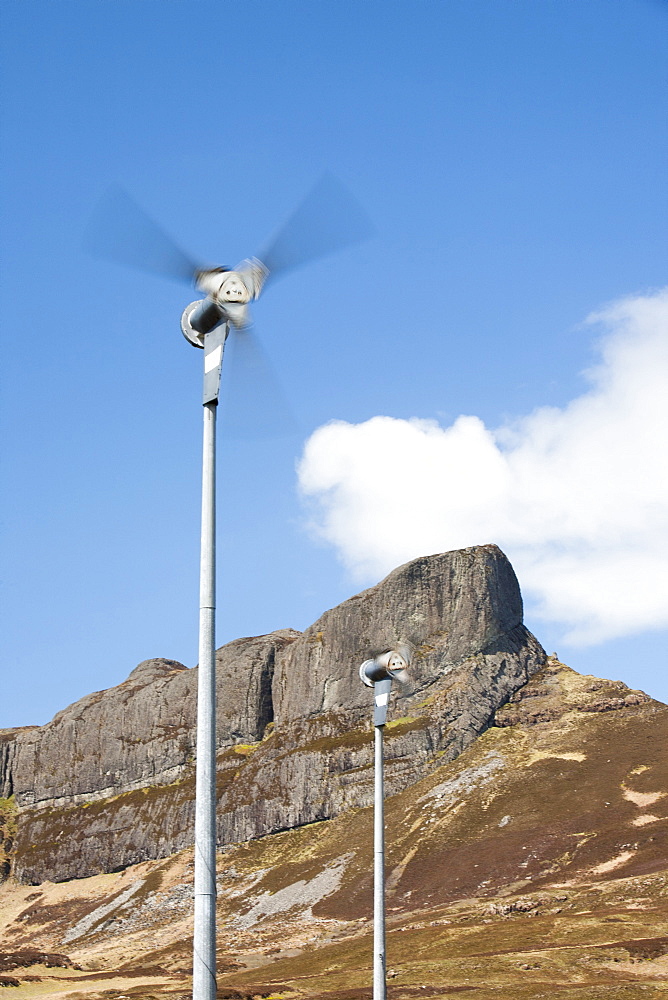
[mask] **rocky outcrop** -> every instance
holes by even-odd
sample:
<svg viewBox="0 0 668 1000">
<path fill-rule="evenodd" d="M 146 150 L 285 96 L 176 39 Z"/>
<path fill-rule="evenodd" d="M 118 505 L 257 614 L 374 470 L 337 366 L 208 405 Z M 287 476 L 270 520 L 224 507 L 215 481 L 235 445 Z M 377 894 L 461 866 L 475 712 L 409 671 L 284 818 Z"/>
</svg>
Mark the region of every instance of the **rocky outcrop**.
<svg viewBox="0 0 668 1000">
<path fill-rule="evenodd" d="M 373 798 L 370 692 L 359 683 L 358 664 L 370 653 L 409 639 L 416 647 L 410 689 L 394 691 L 386 739 L 388 795 L 403 790 L 461 752 L 487 728 L 495 714 L 545 661 L 544 650 L 522 624 L 522 601 L 511 565 L 497 547 L 490 544 L 414 560 L 391 573 L 383 582 L 334 608 L 302 634 L 288 630 L 231 643 L 218 651 L 218 840 L 225 845 L 334 816 L 347 809 L 367 805 Z M 14 794 L 20 812 L 13 871 L 22 880 L 36 883 L 119 869 L 137 861 L 164 856 L 192 842 L 194 810 L 194 730 L 197 672 L 167 659 L 142 662 L 120 686 L 88 696 L 57 715 L 48 726 L 0 734 L 5 753 L 4 794 Z"/>
<path fill-rule="evenodd" d="M 487 545 L 417 559 L 393 571 L 379 585 L 361 593 L 326 613 L 287 649 L 278 667 L 273 688 L 277 726 L 337 709 L 367 711 L 370 693 L 359 682 L 358 665 L 368 652 L 390 648 L 400 639 L 409 639 L 417 646 L 418 656 L 412 670 L 414 689 L 419 691 L 436 682 L 456 664 L 483 650 L 490 651 L 521 625 L 523 611 L 519 585 L 510 564 L 497 547 Z"/>
<path fill-rule="evenodd" d="M 91 694 L 58 713 L 49 724 L 5 735 L 6 756 L 12 759 L 4 777 L 5 795 L 13 793 L 19 808 L 63 805 L 69 803 L 88 802 L 149 785 L 165 785 L 177 780 L 194 756 L 197 683 L 197 668 L 190 670 L 173 660 L 153 659 L 140 663 L 123 684 L 107 690 Z M 262 637 L 236 640 L 217 651 L 217 739 L 219 747 L 261 739 L 267 724 L 272 721 L 272 681 L 277 653 L 300 635 L 290 629 Z"/>
</svg>

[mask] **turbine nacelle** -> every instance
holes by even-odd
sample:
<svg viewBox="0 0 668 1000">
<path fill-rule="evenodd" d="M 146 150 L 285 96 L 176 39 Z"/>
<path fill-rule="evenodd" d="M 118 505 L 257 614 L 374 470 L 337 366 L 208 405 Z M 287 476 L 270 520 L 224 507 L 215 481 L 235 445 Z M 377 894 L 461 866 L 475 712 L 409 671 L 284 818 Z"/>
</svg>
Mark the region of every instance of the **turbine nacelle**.
<svg viewBox="0 0 668 1000">
<path fill-rule="evenodd" d="M 407 643 L 402 643 L 398 647 L 384 652 L 364 661 L 359 669 L 360 678 L 366 686 L 373 688 L 374 692 L 374 726 L 381 727 L 385 725 L 389 703 L 391 684 L 394 679 L 402 685 L 407 684 L 409 680 L 408 669 L 412 657 L 413 647 Z"/>
<path fill-rule="evenodd" d="M 364 684 L 369 687 L 373 687 L 375 683 L 385 680 L 395 680 L 402 684 L 406 684 L 409 679 L 408 670 L 412 656 L 412 649 L 409 644 L 405 643 L 393 649 L 387 651 L 363 662 L 359 669 L 360 677 Z"/>
<path fill-rule="evenodd" d="M 248 305 L 251 300 L 257 300 L 269 274 L 268 268 L 257 258 L 250 258 L 242 261 L 234 270 L 222 267 L 197 270 L 195 277 L 196 287 L 205 294 L 218 309 L 220 313 L 220 320 L 228 320 L 234 327 L 242 329 L 250 324 Z"/>
<path fill-rule="evenodd" d="M 245 304 L 251 300 L 251 293 L 238 272 L 227 268 L 219 267 L 198 272 L 195 282 L 198 289 L 208 295 L 216 302 L 221 304 L 234 302 Z"/>
</svg>

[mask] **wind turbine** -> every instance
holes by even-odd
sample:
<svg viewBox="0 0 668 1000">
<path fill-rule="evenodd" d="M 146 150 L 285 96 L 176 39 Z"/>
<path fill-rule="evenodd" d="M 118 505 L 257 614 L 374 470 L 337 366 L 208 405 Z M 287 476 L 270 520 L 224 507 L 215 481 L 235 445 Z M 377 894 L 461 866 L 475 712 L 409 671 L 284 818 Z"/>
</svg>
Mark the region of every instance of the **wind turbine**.
<svg viewBox="0 0 668 1000">
<path fill-rule="evenodd" d="M 190 257 L 123 190 L 115 189 L 103 200 L 89 227 L 85 244 L 97 256 L 194 285 L 205 297 L 186 306 L 181 318 L 182 333 L 193 346 L 203 349 L 203 440 L 200 572 L 199 654 L 197 721 L 193 973 L 193 1000 L 216 1000 L 216 810 L 215 543 L 216 512 L 215 497 L 216 419 L 224 347 L 229 335 L 250 338 L 249 303 L 258 299 L 268 280 L 367 238 L 373 231 L 366 214 L 346 188 L 330 175 L 325 175 L 257 257 L 249 257 L 232 269 L 222 266 L 208 266 Z"/>
<path fill-rule="evenodd" d="M 383 731 L 386 721 L 392 680 L 404 686 L 409 682 L 408 669 L 412 660 L 413 646 L 409 643 L 401 643 L 395 648 L 384 652 L 364 661 L 359 668 L 360 678 L 366 686 L 373 688 L 374 694 L 374 900 L 373 923 L 373 1000 L 386 1000 L 385 881 L 383 740 Z"/>
</svg>

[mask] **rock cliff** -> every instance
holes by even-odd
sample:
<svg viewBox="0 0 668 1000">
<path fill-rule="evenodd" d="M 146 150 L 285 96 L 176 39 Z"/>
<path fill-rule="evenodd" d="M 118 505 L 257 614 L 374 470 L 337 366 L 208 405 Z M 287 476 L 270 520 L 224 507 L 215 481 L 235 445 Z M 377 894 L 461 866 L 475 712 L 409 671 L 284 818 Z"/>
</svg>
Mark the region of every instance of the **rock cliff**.
<svg viewBox="0 0 668 1000">
<path fill-rule="evenodd" d="M 373 796 L 373 751 L 370 731 L 370 692 L 358 681 L 358 665 L 369 652 L 408 638 L 417 649 L 410 689 L 395 692 L 386 746 L 388 795 L 400 792 L 464 750 L 488 727 L 495 713 L 545 662 L 544 650 L 522 624 L 522 601 L 512 566 L 496 546 L 488 545 L 417 559 L 393 571 L 385 580 L 329 611 L 302 634 L 287 629 L 266 636 L 236 640 L 217 651 L 218 842 L 226 845 L 335 816 L 345 810 L 368 805 Z M 138 861 L 166 856 L 191 843 L 194 814 L 194 730 L 197 672 L 171 660 L 158 659 L 142 662 L 122 685 L 88 696 L 58 714 L 47 726 L 0 732 L 0 796 L 15 799 L 19 822 L 12 857 L 13 874 L 25 882 L 55 881 L 121 869 Z"/>
</svg>

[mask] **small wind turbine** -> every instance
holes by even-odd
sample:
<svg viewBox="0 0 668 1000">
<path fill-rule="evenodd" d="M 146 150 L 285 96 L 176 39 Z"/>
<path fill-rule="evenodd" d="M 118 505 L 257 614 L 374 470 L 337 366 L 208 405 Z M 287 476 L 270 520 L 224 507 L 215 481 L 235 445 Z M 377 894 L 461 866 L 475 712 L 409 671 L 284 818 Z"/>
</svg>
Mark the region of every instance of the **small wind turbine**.
<svg viewBox="0 0 668 1000">
<path fill-rule="evenodd" d="M 195 845 L 195 895 L 193 955 L 193 1000 L 216 1000 L 216 862 L 215 621 L 215 456 L 216 416 L 224 347 L 230 333 L 249 338 L 249 303 L 257 299 L 269 279 L 365 239 L 373 233 L 368 218 L 352 195 L 332 176 L 324 176 L 258 257 L 247 258 L 233 269 L 221 266 L 209 267 L 192 259 L 122 190 L 114 190 L 104 199 L 89 227 L 86 244 L 93 254 L 194 285 L 206 298 L 188 304 L 181 318 L 182 333 L 193 346 L 203 349 L 204 370 L 203 403 L 204 410 L 200 571 L 199 659 L 197 722 Z"/>
<path fill-rule="evenodd" d="M 403 643 L 392 649 L 364 661 L 359 669 L 360 677 L 364 684 L 374 689 L 374 883 L 373 1000 L 386 1000 L 385 892 L 384 821 L 383 731 L 386 721 L 392 680 L 404 685 L 409 681 L 408 669 L 411 663 L 413 648 L 410 643 Z"/>
</svg>

